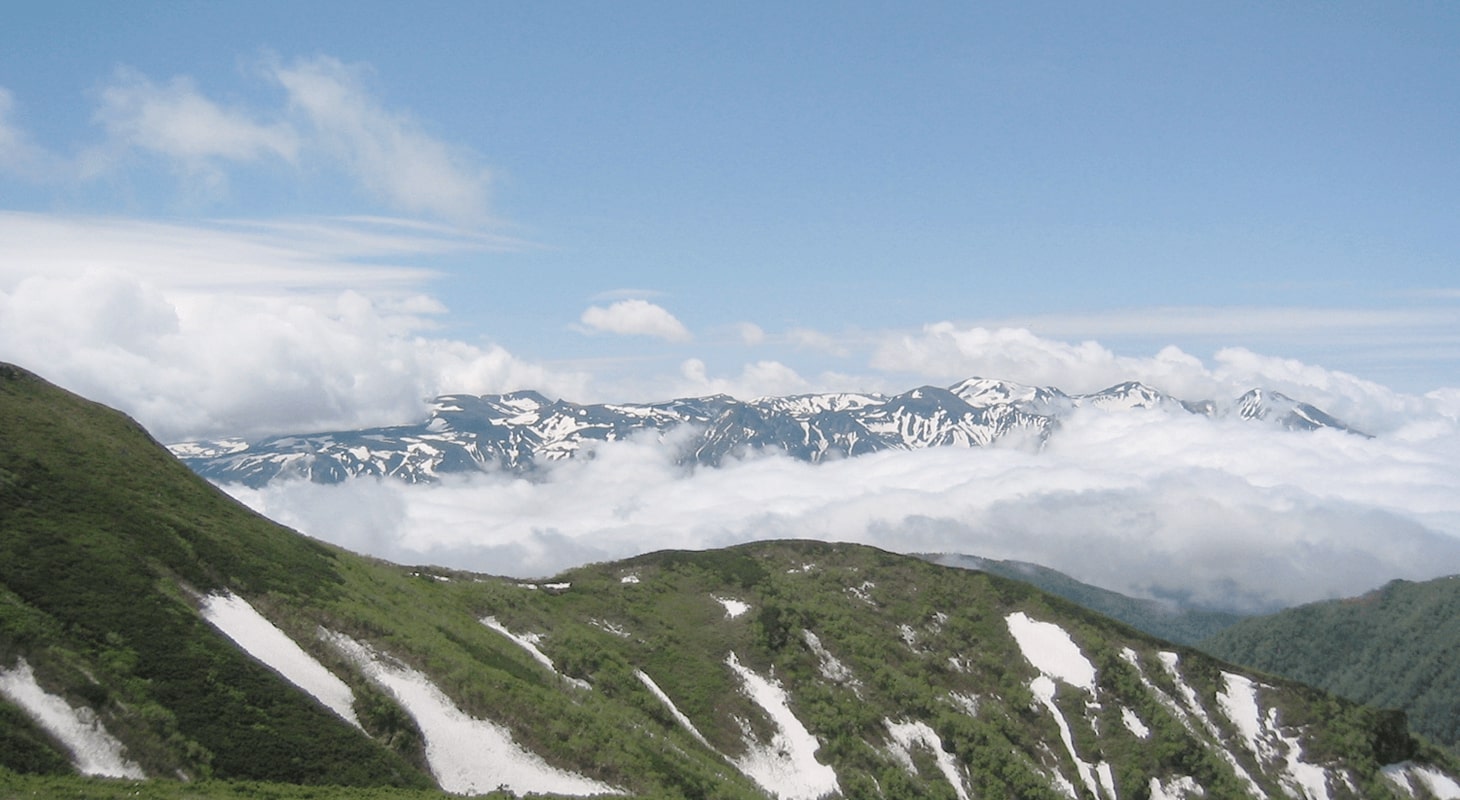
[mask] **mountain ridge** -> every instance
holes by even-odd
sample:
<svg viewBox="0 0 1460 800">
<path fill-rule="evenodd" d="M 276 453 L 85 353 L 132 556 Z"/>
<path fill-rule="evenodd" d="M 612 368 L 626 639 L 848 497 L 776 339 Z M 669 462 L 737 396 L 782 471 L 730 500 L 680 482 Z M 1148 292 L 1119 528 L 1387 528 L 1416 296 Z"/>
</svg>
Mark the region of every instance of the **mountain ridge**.
<svg viewBox="0 0 1460 800">
<path fill-rule="evenodd" d="M 174 443 L 169 449 L 197 472 L 219 483 L 239 483 L 256 488 L 277 478 L 300 477 L 328 484 L 362 476 L 388 477 L 414 483 L 432 482 L 447 474 L 499 471 L 528 475 L 543 464 L 574 457 L 600 443 L 642 436 L 664 437 L 682 426 L 695 432 L 677 445 L 683 463 L 710 466 L 753 452 L 779 452 L 810 463 L 891 449 L 1008 445 L 1040 447 L 1057 432 L 1063 418 L 1081 408 L 1110 413 L 1147 409 L 1264 423 L 1291 430 L 1331 429 L 1366 435 L 1318 408 L 1278 393 L 1255 388 L 1228 404 L 1182 401 L 1140 382 L 1128 381 L 1095 393 L 1070 395 L 1057 389 L 972 377 L 947 387 L 921 386 L 896 395 L 831 393 L 759 398 L 745 402 L 722 394 L 644 404 L 618 403 L 581 405 L 525 390 L 501 395 L 448 394 L 433 398 L 428 418 L 422 423 L 349 431 Z"/>
</svg>

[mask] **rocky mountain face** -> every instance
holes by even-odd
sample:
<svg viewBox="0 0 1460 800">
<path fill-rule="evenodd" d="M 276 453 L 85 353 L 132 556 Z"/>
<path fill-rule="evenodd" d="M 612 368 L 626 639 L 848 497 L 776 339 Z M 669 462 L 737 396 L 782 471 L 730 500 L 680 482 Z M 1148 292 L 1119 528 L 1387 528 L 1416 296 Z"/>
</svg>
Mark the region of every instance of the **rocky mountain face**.
<svg viewBox="0 0 1460 800">
<path fill-rule="evenodd" d="M 1181 401 L 1138 382 L 1126 382 L 1093 394 L 1069 395 L 1057 389 L 975 378 L 945 388 L 925 386 L 894 396 L 843 393 L 762 398 L 745 402 L 723 395 L 648 404 L 580 405 L 527 391 L 501 395 L 447 395 L 434 399 L 429 417 L 419 424 L 362 430 L 280 436 L 251 441 L 235 439 L 172 444 L 172 452 L 200 474 L 219 483 L 241 483 L 255 488 L 279 477 L 302 477 L 327 484 L 358 476 L 392 477 L 411 482 L 430 482 L 445 474 L 489 470 L 528 473 L 539 465 L 589 452 L 596 443 L 646 436 L 662 439 L 679 428 L 692 434 L 673 438 L 683 462 L 710 466 L 752 452 L 778 452 L 810 462 L 893 449 L 907 450 L 941 446 L 980 447 L 998 443 L 1040 446 L 1057 431 L 1061 418 L 1081 407 L 1109 412 L 1156 408 L 1208 416 L 1224 415 L 1299 430 L 1325 428 L 1352 431 L 1346 424 L 1315 408 L 1277 393 L 1254 389 L 1228 405 Z"/>
<path fill-rule="evenodd" d="M 1447 753 L 1410 736 L 1400 714 L 1372 710 L 1292 682 L 1228 665 L 1143 634 L 1020 582 L 860 546 L 806 542 L 768 542 L 707 552 L 664 552 L 577 569 L 540 583 L 382 563 L 309 540 L 250 513 L 178 463 L 131 421 L 8 366 L 0 368 L 0 787 L 65 786 L 69 796 L 85 796 L 84 784 L 37 783 L 44 772 L 140 779 L 128 791 L 194 781 L 189 797 L 210 797 L 207 778 L 280 782 L 256 796 L 345 797 L 323 787 L 441 788 L 451 793 L 802 799 L 826 798 L 1443 798 L 1460 796 L 1460 767 Z M 316 786 L 302 795 L 279 784 Z"/>
</svg>

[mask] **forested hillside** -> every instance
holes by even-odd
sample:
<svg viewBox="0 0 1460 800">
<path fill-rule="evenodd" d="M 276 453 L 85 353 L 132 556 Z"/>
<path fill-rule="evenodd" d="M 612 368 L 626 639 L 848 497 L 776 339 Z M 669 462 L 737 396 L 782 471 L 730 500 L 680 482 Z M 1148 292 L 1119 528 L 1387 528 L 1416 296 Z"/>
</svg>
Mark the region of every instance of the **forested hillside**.
<svg viewBox="0 0 1460 800">
<path fill-rule="evenodd" d="M 1199 643 L 1203 649 L 1222 658 L 1318 686 L 1349 698 L 1380 707 L 1405 709 L 1415 730 L 1451 748 L 1460 747 L 1460 577 L 1454 576 L 1425 582 L 1394 581 L 1362 597 L 1306 605 L 1267 616 L 1245 620 Z"/>
</svg>

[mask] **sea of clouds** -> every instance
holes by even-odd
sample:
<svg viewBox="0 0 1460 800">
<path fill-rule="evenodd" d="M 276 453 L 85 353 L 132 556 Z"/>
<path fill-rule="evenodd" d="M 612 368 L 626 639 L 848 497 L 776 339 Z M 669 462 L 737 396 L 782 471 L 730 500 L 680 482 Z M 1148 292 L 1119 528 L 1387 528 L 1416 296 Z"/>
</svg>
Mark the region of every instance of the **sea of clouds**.
<svg viewBox="0 0 1460 800">
<path fill-rule="evenodd" d="M 1041 453 L 1022 448 L 944 449 L 886 452 L 815 465 L 780 456 L 753 457 L 718 468 L 687 468 L 674 462 L 675 448 L 647 439 L 600 446 L 591 458 L 558 463 L 534 480 L 500 474 L 453 478 L 436 485 L 408 485 L 393 480 L 361 479 L 335 485 L 282 481 L 257 490 L 228 487 L 235 496 L 273 518 L 323 539 L 400 562 L 435 564 L 522 577 L 545 576 L 567 567 L 665 548 L 701 549 L 764 539 L 797 538 L 859 542 L 902 552 L 954 552 L 1039 563 L 1103 587 L 1138 596 L 1175 598 L 1219 608 L 1250 612 L 1364 592 L 1394 578 L 1425 579 L 1460 571 L 1460 430 L 1452 419 L 1407 426 L 1372 440 L 1336 431 L 1290 432 L 1268 426 L 1161 411 L 1106 413 L 1090 410 L 1071 417 Z"/>
</svg>

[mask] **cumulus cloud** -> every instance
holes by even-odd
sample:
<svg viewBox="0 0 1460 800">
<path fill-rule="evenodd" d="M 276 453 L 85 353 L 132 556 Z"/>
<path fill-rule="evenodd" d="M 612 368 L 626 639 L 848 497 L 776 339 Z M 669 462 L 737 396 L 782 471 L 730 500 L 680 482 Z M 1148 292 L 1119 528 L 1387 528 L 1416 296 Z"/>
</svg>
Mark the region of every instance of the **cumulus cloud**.
<svg viewBox="0 0 1460 800">
<path fill-rule="evenodd" d="M 692 337 L 688 329 L 671 313 L 659 305 L 640 299 L 629 299 L 616 302 L 606 307 L 591 306 L 581 314 L 580 322 L 587 330 L 611 334 L 647 336 L 677 342 L 689 341 Z"/>
<path fill-rule="evenodd" d="M 426 271 L 364 264 L 343 256 L 359 248 L 382 256 L 381 242 L 394 242 L 408 253 L 469 245 L 387 225 L 372 235 L 355 224 L 333 225 L 322 222 L 282 232 L 136 224 L 119 221 L 0 215 L 0 232 L 13 233 L 16 246 L 0 268 L 0 359 L 19 363 L 72 390 L 129 412 L 163 440 L 395 423 L 421 417 L 425 398 L 448 391 L 497 392 L 530 387 L 572 395 L 583 392 L 587 377 L 523 361 L 499 347 L 429 337 L 433 317 L 445 310 L 439 301 L 418 291 Z"/>
<path fill-rule="evenodd" d="M 1334 432 L 1296 433 L 1153 410 L 1123 414 L 1085 413 L 1072 419 L 1043 453 L 1001 448 L 887 452 L 813 466 L 778 456 L 754 458 L 717 469 L 684 470 L 662 444 L 644 440 L 600 446 L 593 458 L 557 464 L 541 482 L 491 474 L 430 486 L 364 481 L 389 514 L 351 507 L 362 486 L 288 483 L 235 492 L 250 505 L 324 539 L 408 563 L 435 563 L 525 577 L 546 575 L 571 565 L 669 547 L 707 548 L 760 539 L 789 537 L 862 542 L 904 552 L 957 552 L 1043 563 L 1086 581 L 1138 596 L 1173 597 L 1246 611 L 1359 593 L 1395 577 L 1423 579 L 1460 571 L 1460 425 L 1441 419 L 1423 440 L 1366 439 Z"/>
</svg>

